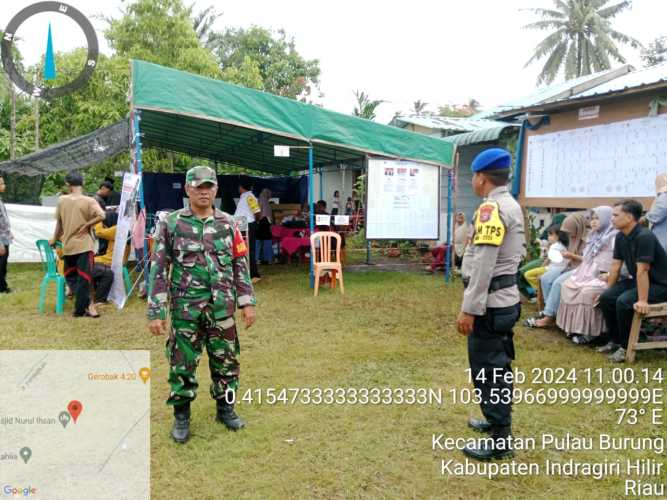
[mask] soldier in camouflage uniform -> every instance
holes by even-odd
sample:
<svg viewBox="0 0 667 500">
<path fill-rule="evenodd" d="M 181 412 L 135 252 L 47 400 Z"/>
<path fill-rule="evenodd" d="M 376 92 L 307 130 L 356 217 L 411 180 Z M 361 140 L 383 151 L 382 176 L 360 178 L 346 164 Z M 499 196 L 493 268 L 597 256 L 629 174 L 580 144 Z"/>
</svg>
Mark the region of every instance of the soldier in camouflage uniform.
<svg viewBox="0 0 667 500">
<path fill-rule="evenodd" d="M 217 405 L 217 420 L 233 431 L 246 425 L 234 411 L 233 396 L 238 387 L 239 365 L 238 359 L 239 347 L 234 316 L 236 306 L 242 309 L 245 325 L 249 328 L 254 321 L 256 300 L 250 278 L 246 245 L 230 215 L 213 208 L 217 185 L 216 173 L 209 167 L 199 166 L 189 170 L 186 175 L 186 191 L 190 200 L 190 207 L 172 212 L 158 225 L 150 269 L 148 309 L 149 329 L 155 335 L 162 335 L 167 329 L 167 309 L 171 309 L 171 328 L 166 350 L 170 365 L 169 382 L 171 389 L 167 404 L 174 406 L 175 421 L 171 434 L 176 442 L 185 443 L 189 438 L 190 402 L 195 399 L 198 385 L 195 374 L 204 346 L 208 354 L 212 381 L 210 392 Z"/>
</svg>

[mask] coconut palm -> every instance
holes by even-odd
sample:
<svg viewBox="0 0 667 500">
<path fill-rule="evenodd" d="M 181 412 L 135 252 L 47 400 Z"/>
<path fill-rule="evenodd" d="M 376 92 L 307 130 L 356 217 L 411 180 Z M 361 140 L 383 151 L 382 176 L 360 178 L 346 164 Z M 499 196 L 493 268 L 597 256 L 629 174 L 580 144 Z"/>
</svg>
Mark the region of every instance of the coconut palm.
<svg viewBox="0 0 667 500">
<path fill-rule="evenodd" d="M 214 6 L 210 6 L 194 15 L 193 16 L 193 11 L 195 4 L 192 4 L 189 8 L 189 12 L 192 19 L 193 27 L 202 45 L 209 46 L 210 42 L 210 36 L 212 32 L 213 25 L 215 22 L 222 14 L 216 12 Z"/>
<path fill-rule="evenodd" d="M 631 1 L 626 0 L 608 6 L 610 0 L 553 0 L 556 9 L 542 9 L 538 8 L 528 9 L 543 18 L 542 20 L 529 24 L 524 28 L 544 30 L 554 30 L 536 48 L 526 66 L 545 57 L 548 58 L 538 77 L 538 83 L 551 83 L 563 68 L 566 80 L 611 68 L 610 58 L 624 64 L 626 59 L 620 53 L 616 43 L 627 44 L 634 48 L 641 48 L 641 44 L 635 39 L 613 29 L 611 21 L 617 14 L 631 7 Z"/>
<path fill-rule="evenodd" d="M 413 103 L 413 110 L 414 114 L 419 115 L 417 116 L 424 114 L 425 110 L 428 105 L 429 104 L 420 100 L 418 100 Z"/>
<path fill-rule="evenodd" d="M 357 106 L 355 106 L 353 113 L 356 116 L 367 119 L 372 120 L 376 119 L 376 109 L 378 106 L 387 101 L 381 100 L 371 100 L 368 94 L 362 91 L 356 90 L 354 92 L 357 102 Z"/>
</svg>

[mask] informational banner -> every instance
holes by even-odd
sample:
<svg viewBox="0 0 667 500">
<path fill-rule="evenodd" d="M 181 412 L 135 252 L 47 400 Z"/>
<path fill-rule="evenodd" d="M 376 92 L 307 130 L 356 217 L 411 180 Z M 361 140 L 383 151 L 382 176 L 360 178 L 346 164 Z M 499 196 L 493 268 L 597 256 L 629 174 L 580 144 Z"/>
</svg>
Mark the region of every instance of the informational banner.
<svg viewBox="0 0 667 500">
<path fill-rule="evenodd" d="M 114 276 L 112 287 L 109 294 L 109 300 L 122 309 L 127 299 L 123 275 L 123 262 L 128 238 L 136 218 L 136 207 L 140 177 L 139 175 L 128 172 L 124 174 L 120 205 L 118 209 L 118 219 L 114 249 L 111 266 Z"/>
<path fill-rule="evenodd" d="M 368 178 L 366 239 L 438 240 L 439 236 L 439 167 L 410 161 L 404 161 L 380 159 L 368 159 Z"/>
</svg>

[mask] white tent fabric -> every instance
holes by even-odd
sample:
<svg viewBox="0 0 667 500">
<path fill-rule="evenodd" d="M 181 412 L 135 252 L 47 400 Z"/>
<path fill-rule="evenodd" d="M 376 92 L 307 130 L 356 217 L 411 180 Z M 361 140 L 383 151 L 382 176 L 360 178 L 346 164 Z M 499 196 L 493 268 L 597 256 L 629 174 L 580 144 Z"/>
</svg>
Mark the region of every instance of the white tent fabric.
<svg viewBox="0 0 667 500">
<path fill-rule="evenodd" d="M 9 263 L 40 262 L 40 256 L 35 243 L 39 239 L 50 239 L 53 235 L 55 228 L 55 207 L 48 207 L 28 205 L 6 204 L 5 206 L 9 217 L 14 240 L 10 246 Z"/>
</svg>

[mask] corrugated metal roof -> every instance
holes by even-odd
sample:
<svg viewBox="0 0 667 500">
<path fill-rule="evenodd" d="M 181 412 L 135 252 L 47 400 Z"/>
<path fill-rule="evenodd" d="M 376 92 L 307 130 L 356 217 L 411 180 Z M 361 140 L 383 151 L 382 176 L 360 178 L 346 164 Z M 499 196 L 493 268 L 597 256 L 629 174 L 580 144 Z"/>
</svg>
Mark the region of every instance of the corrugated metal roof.
<svg viewBox="0 0 667 500">
<path fill-rule="evenodd" d="M 459 146 L 474 144 L 497 141 L 505 129 L 510 128 L 518 128 L 520 126 L 517 124 L 504 123 L 504 125 L 491 128 L 483 129 L 471 132 L 444 137 L 441 139 Z"/>
<path fill-rule="evenodd" d="M 571 97 L 576 99 L 580 98 L 595 96 L 622 91 L 663 82 L 667 82 L 667 63 L 658 65 L 631 72 L 608 82 L 604 83 L 584 92 Z"/>
<path fill-rule="evenodd" d="M 573 79 L 553 84 L 539 88 L 533 93 L 526 96 L 511 99 L 500 105 L 488 109 L 476 114 L 471 117 L 472 119 L 485 118 L 503 114 L 513 110 L 526 108 L 535 105 L 563 98 L 568 98 L 574 94 L 581 95 L 579 92 L 586 91 L 599 80 L 603 84 L 618 77 L 619 74 L 626 74 L 632 69 L 628 64 L 619 68 L 607 70 Z"/>
<path fill-rule="evenodd" d="M 432 129 L 441 130 L 454 130 L 463 132 L 467 132 L 500 126 L 504 123 L 493 120 L 479 119 L 474 119 L 466 117 L 446 117 L 431 115 L 399 115 L 392 120 L 391 125 L 397 126 L 402 128 L 409 124 Z"/>
</svg>

